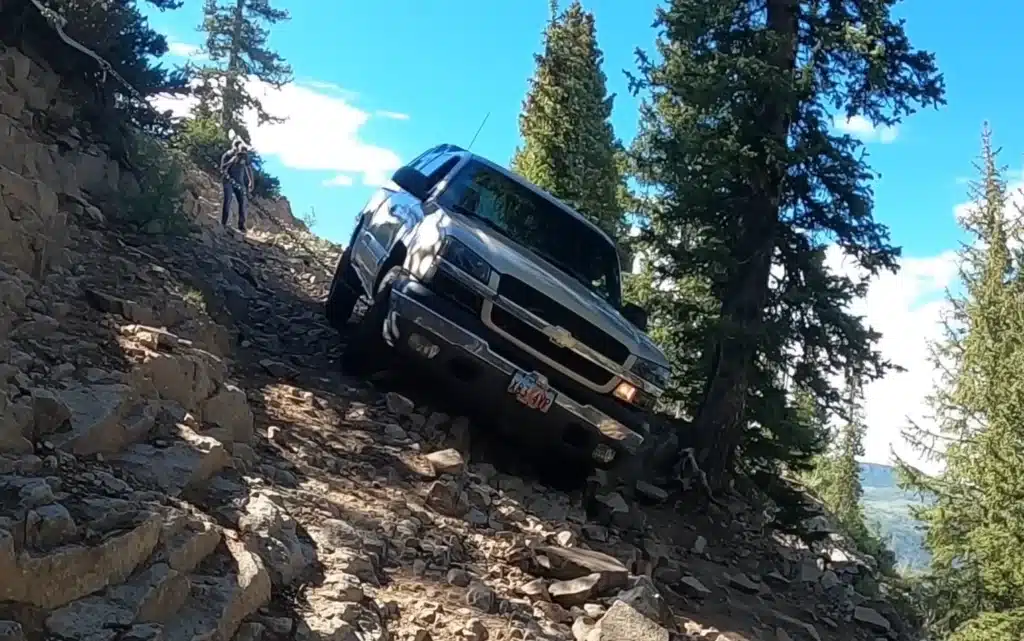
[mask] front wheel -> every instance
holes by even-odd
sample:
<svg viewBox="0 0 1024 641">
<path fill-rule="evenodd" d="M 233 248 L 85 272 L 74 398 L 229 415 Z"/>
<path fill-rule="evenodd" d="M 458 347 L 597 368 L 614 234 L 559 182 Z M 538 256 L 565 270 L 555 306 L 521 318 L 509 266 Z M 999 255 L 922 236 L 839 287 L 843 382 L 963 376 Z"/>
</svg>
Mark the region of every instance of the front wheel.
<svg viewBox="0 0 1024 641">
<path fill-rule="evenodd" d="M 333 278 L 325 305 L 325 314 L 330 325 L 339 330 L 343 329 L 351 315 L 360 297 L 360 284 L 351 263 L 351 245 L 344 250 Z"/>
<path fill-rule="evenodd" d="M 365 312 L 346 346 L 342 359 L 342 364 L 347 373 L 357 376 L 367 376 L 386 369 L 391 349 L 383 337 L 383 329 L 389 310 L 392 284 L 399 272 L 399 268 L 394 268 L 384 276 L 370 306 Z"/>
</svg>

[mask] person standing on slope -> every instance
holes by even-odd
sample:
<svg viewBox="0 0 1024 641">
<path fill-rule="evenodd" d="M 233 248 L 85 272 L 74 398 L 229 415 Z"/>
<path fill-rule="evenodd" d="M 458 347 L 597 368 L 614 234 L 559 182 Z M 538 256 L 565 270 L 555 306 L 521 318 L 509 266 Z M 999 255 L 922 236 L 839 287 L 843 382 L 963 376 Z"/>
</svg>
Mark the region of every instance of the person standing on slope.
<svg viewBox="0 0 1024 641">
<path fill-rule="evenodd" d="M 245 233 L 247 196 L 253 191 L 253 177 L 247 145 L 240 139 L 235 139 L 232 148 L 222 155 L 221 166 L 224 193 L 222 211 L 222 226 L 227 226 L 230 215 L 230 211 L 233 197 L 238 201 L 238 230 Z"/>
</svg>

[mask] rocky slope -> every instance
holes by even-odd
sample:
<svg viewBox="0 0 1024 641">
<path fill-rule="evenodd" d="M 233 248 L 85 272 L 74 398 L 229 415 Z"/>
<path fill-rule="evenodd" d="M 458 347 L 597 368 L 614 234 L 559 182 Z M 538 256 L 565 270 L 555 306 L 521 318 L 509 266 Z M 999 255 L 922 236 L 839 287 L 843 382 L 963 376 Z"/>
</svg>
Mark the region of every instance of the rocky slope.
<svg viewBox="0 0 1024 641">
<path fill-rule="evenodd" d="M 899 619 L 878 595 L 870 561 L 833 548 L 817 555 L 770 529 L 761 507 L 732 496 L 726 509 L 690 510 L 687 497 L 650 492 L 650 504 L 633 503 L 609 489 L 588 516 L 580 492 L 559 491 L 500 458 L 470 419 L 447 413 L 407 381 L 403 390 L 341 376 L 336 364 L 345 339 L 327 326 L 319 310 L 338 250 L 296 229 L 239 236 L 222 230 L 201 206 L 191 207 L 192 232 L 184 236 L 149 235 L 116 227 L 97 205 L 105 189 L 131 189 L 132 178 L 83 141 L 39 127 L 63 107 L 57 78 L 10 50 L 0 61 L 0 639 L 86 641 L 464 640 L 724 641 L 906 638 Z"/>
</svg>

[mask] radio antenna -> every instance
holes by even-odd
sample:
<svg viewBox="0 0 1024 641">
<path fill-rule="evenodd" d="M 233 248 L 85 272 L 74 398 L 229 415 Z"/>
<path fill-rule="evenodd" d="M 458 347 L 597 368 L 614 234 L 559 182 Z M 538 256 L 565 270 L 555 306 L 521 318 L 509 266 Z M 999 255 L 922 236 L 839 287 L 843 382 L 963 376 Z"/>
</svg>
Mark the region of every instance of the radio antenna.
<svg viewBox="0 0 1024 641">
<path fill-rule="evenodd" d="M 467 151 L 471 150 L 473 145 L 479 134 L 483 128 L 489 118 L 490 112 L 487 112 L 481 123 L 468 146 Z"/>
</svg>

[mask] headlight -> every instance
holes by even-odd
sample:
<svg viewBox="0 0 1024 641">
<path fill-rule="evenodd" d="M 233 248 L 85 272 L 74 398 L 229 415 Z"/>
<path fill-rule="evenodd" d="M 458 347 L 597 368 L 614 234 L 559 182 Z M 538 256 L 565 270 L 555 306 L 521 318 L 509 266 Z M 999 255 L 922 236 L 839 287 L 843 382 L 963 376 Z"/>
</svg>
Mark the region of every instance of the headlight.
<svg viewBox="0 0 1024 641">
<path fill-rule="evenodd" d="M 646 359 L 638 358 L 631 367 L 630 371 L 642 379 L 653 384 L 663 390 L 669 386 L 671 378 L 671 370 L 667 367 Z"/>
<path fill-rule="evenodd" d="M 489 283 L 492 267 L 477 254 L 460 241 L 450 236 L 445 238 L 437 256 L 444 259 L 453 265 L 482 283 Z"/>
</svg>

